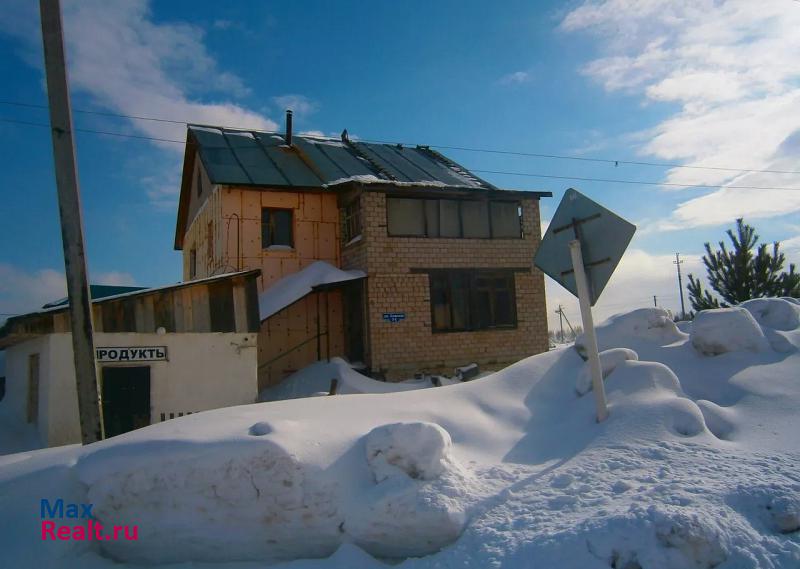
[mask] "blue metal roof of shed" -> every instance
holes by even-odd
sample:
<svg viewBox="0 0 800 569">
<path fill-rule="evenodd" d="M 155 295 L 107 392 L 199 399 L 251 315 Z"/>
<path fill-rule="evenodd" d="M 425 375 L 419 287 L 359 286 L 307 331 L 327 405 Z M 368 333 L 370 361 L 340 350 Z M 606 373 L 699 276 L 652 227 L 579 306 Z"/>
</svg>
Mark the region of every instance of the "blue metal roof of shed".
<svg viewBox="0 0 800 569">
<path fill-rule="evenodd" d="M 439 153 L 424 146 L 409 147 L 398 145 L 371 143 L 296 135 L 292 137 L 293 145 L 289 147 L 281 134 L 206 126 L 190 125 L 188 130 L 197 143 L 200 157 L 212 182 L 216 184 L 321 188 L 353 180 L 393 183 L 493 190 L 497 188 Z"/>
</svg>

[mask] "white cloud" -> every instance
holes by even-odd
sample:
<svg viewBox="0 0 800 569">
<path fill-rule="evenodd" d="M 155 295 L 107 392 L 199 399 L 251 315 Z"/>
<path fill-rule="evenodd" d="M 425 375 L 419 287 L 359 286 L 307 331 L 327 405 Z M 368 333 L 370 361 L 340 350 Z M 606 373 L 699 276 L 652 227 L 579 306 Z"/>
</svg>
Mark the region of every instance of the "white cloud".
<svg viewBox="0 0 800 569">
<path fill-rule="evenodd" d="M 529 82 L 532 78 L 528 72 L 524 71 L 518 71 L 507 74 L 500 78 L 499 82 L 504 85 L 520 84 Z"/>
<path fill-rule="evenodd" d="M 6 263 L 0 263 L 0 314 L 0 320 L 6 319 L 6 315 L 22 314 L 40 308 L 43 304 L 66 296 L 66 282 L 63 272 L 51 269 L 43 269 L 36 271 L 27 271 Z"/>
<path fill-rule="evenodd" d="M 310 115 L 317 111 L 319 107 L 318 103 L 302 95 L 294 94 L 288 94 L 279 96 L 272 98 L 273 103 L 279 110 L 283 111 L 290 109 L 297 115 Z"/>
<path fill-rule="evenodd" d="M 135 278 L 130 273 L 118 271 L 112 271 L 108 272 L 100 272 L 92 275 L 91 279 L 93 283 L 105 285 L 118 286 L 134 286 L 137 284 Z"/>
<path fill-rule="evenodd" d="M 236 22 L 226 19 L 217 19 L 213 21 L 212 26 L 214 29 L 223 30 L 228 30 L 237 26 Z"/>
<path fill-rule="evenodd" d="M 164 118 L 173 120 L 270 130 L 277 130 L 277 124 L 264 115 L 235 102 L 237 98 L 247 95 L 250 91 L 239 77 L 221 69 L 204 45 L 204 31 L 199 27 L 183 23 L 155 23 L 147 0 L 108 1 L 104 0 L 73 0 L 63 4 L 70 86 L 73 92 L 88 95 L 98 107 L 122 114 Z M 19 39 L 25 60 L 41 68 L 41 37 L 37 3 L 24 0 L 9 0 L 0 13 L 0 31 Z M 130 120 L 126 126 L 135 133 L 158 138 L 184 140 L 185 126 L 150 121 Z M 177 155 L 183 152 L 181 144 L 155 143 Z"/>
<path fill-rule="evenodd" d="M 582 68 L 584 73 L 608 89 L 641 96 L 644 103 L 669 103 L 677 105 L 678 111 L 645 133 L 641 153 L 689 165 L 800 171 L 800 153 L 785 151 L 786 141 L 800 135 L 800 42 L 800 11 L 783 0 L 752 1 L 746 0 L 595 0 L 585 2 L 566 16 L 560 26 L 567 32 L 588 31 L 602 39 L 605 53 Z M 727 188 L 685 201 L 663 226 L 663 230 L 726 223 L 743 213 L 749 218 L 776 216 L 800 210 L 800 192 L 739 191 Z M 775 187 L 800 187 L 800 174 L 740 173 L 720 170 L 670 169 L 665 182 L 683 184 L 718 184 Z"/>
</svg>

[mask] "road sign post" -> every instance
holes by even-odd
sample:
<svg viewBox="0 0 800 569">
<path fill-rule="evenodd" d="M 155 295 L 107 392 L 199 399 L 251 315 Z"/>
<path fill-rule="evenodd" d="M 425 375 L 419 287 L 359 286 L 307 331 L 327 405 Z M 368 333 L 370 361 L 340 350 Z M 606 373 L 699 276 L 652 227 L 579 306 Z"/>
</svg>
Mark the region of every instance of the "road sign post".
<svg viewBox="0 0 800 569">
<path fill-rule="evenodd" d="M 565 193 L 537 250 L 533 264 L 578 297 L 583 324 L 587 359 L 592 379 L 598 422 L 606 420 L 608 412 L 597 340 L 594 328 L 591 307 L 595 304 L 622 257 L 636 229 L 634 225 L 570 187 Z"/>
<path fill-rule="evenodd" d="M 569 242 L 570 253 L 575 279 L 585 337 L 585 344 L 591 375 L 596 407 L 597 422 L 603 422 L 608 416 L 608 411 L 598 347 L 590 304 L 589 290 L 584 267 L 580 241 L 576 239 Z"/>
</svg>

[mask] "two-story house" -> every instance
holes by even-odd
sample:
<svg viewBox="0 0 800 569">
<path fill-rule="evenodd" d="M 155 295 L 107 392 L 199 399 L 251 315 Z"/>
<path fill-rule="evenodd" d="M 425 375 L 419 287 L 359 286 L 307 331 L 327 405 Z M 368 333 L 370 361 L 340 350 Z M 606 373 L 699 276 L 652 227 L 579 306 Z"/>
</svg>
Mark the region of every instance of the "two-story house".
<svg viewBox="0 0 800 569">
<path fill-rule="evenodd" d="M 259 340 L 259 386 L 266 387 L 318 359 L 339 355 L 363 364 L 373 375 L 391 380 L 411 377 L 415 371 L 444 371 L 463 364 L 502 365 L 548 350 L 544 275 L 531 264 L 540 239 L 539 199 L 549 192 L 513 191 L 497 188 L 430 148 L 360 142 L 349 138 L 329 139 L 291 135 L 291 115 L 287 116 L 287 132 L 279 134 L 203 126 L 188 127 L 174 248 L 183 251 L 185 280 L 233 271 L 262 269 L 258 285 L 263 312 Z"/>
</svg>

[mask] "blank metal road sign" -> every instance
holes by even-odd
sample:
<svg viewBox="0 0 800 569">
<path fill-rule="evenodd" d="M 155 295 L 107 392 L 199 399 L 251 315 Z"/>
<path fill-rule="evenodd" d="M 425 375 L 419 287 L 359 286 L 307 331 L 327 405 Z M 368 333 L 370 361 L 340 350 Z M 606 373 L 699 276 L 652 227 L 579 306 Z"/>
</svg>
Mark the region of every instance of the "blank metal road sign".
<svg viewBox="0 0 800 569">
<path fill-rule="evenodd" d="M 574 295 L 578 296 L 568 242 L 576 239 L 580 241 L 584 265 L 589 285 L 590 304 L 594 306 L 625 251 L 636 229 L 634 225 L 570 187 L 566 192 L 560 203 L 534 258 L 534 265 L 565 287 Z"/>
</svg>

